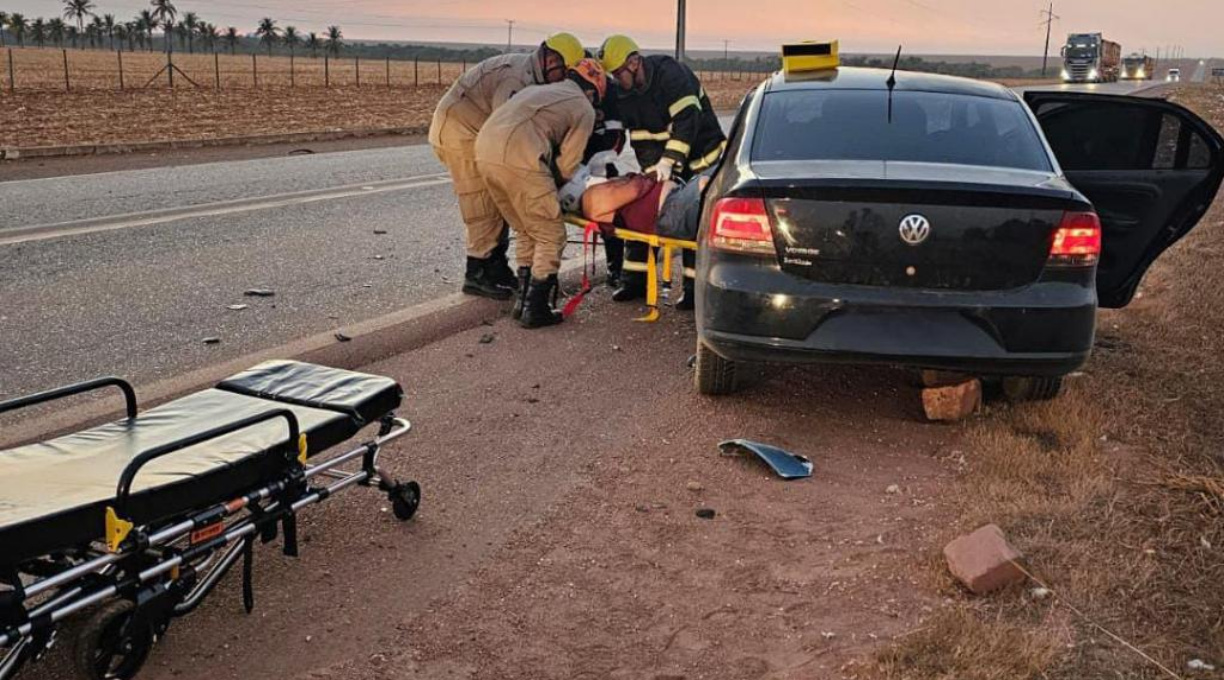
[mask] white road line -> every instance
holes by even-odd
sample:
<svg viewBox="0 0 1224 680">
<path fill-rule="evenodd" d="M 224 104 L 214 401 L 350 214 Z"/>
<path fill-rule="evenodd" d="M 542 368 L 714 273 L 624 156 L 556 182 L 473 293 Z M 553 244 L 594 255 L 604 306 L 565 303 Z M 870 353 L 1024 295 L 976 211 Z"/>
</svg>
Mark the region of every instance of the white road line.
<svg viewBox="0 0 1224 680">
<path fill-rule="evenodd" d="M 401 179 L 351 185 L 322 189 L 216 202 L 187 207 L 158 210 L 57 223 L 4 229 L 0 230 L 0 246 L 161 224 L 186 219 L 227 215 L 325 201 L 442 185 L 451 181 L 447 175 L 438 173 Z"/>
</svg>

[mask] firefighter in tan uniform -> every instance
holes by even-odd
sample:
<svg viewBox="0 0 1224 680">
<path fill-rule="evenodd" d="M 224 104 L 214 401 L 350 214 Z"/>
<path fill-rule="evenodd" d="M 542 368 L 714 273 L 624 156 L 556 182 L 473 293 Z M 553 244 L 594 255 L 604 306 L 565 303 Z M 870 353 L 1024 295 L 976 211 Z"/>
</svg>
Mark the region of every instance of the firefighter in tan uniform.
<svg viewBox="0 0 1224 680">
<path fill-rule="evenodd" d="M 496 206 L 516 232 L 520 291 L 515 313 L 524 327 L 533 328 L 560 323 L 564 318 L 553 306 L 558 286 L 557 272 L 567 238 L 557 188 L 569 180 L 578 169 L 595 124 L 596 108 L 607 93 L 608 79 L 598 61 L 584 58 L 560 83 L 527 88 L 493 113 L 480 132 L 475 145 L 477 167 Z"/>
<path fill-rule="evenodd" d="M 546 39 L 534 53 L 502 55 L 485 60 L 468 71 L 456 81 L 442 98 L 434 114 L 429 131 L 429 141 L 439 159 L 449 169 L 465 227 L 467 259 L 463 293 L 508 300 L 513 294 L 517 281 L 507 262 L 508 232 L 505 220 L 490 197 L 476 168 L 474 147 L 477 135 L 491 114 L 517 93 L 530 86 L 558 82 L 564 79 L 566 72 L 584 57 L 584 50 L 577 38 L 567 33 L 559 33 Z"/>
</svg>

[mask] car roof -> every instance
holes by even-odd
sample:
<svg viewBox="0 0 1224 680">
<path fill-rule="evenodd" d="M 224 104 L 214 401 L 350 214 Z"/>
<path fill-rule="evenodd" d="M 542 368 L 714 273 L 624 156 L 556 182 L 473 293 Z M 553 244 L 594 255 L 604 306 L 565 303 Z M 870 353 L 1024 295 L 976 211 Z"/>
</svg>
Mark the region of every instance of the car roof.
<svg viewBox="0 0 1224 680">
<path fill-rule="evenodd" d="M 794 90 L 886 90 L 888 77 L 892 72 L 887 69 L 852 67 L 842 67 L 832 70 L 791 73 L 777 72 L 767 80 L 765 92 L 774 92 Z M 1014 101 L 1018 99 L 1008 88 L 995 83 L 967 78 L 920 72 L 897 70 L 895 91 L 913 91 L 975 96 Z"/>
</svg>

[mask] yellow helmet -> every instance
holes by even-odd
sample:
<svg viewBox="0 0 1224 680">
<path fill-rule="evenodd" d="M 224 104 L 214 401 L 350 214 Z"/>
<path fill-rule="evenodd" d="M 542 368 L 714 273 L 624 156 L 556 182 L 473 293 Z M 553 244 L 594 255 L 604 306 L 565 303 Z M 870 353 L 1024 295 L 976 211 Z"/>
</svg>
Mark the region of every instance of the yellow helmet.
<svg viewBox="0 0 1224 680">
<path fill-rule="evenodd" d="M 626 35 L 612 35 L 605 40 L 600 50 L 599 57 L 605 69 L 609 74 L 621 68 L 632 54 L 639 52 L 639 48 L 635 41 Z"/>
<path fill-rule="evenodd" d="M 574 35 L 564 32 L 551 35 L 542 43 L 550 49 L 560 54 L 567 69 L 572 68 L 585 57 L 585 50 L 581 43 Z"/>
</svg>

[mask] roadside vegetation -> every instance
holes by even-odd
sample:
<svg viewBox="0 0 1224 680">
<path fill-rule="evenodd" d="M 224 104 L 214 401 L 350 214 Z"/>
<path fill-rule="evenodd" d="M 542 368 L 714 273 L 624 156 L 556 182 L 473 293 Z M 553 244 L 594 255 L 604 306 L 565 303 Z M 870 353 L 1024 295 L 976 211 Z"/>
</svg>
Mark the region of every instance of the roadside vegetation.
<svg viewBox="0 0 1224 680">
<path fill-rule="evenodd" d="M 1064 397 L 1047 405 L 993 406 L 985 417 L 966 427 L 963 455 L 951 462 L 962 470 L 960 519 L 945 538 L 988 522 L 997 523 L 1026 555 L 1029 569 L 1052 593 L 1035 590 L 1037 583 L 986 599 L 969 598 L 953 584 L 937 554 L 930 557 L 931 579 L 956 603 L 899 640 L 879 656 L 885 678 L 1121 678 L 1216 677 L 1194 661 L 1224 670 L 1224 421 L 1224 291 L 1217 263 L 1224 254 L 1224 200 L 1222 196 L 1195 231 L 1153 266 L 1136 301 L 1127 310 L 1101 313 L 1095 356 Z M 1224 129 L 1224 87 L 1185 84 L 1170 96 Z"/>
</svg>

